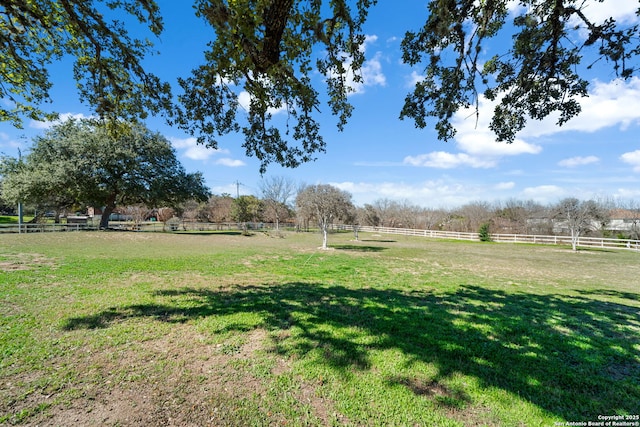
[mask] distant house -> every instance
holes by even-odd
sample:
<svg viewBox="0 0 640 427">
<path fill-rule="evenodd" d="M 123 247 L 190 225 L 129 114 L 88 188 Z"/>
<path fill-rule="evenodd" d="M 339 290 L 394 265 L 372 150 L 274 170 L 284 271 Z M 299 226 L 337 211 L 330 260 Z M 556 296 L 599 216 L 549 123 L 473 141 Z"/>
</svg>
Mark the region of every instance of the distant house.
<svg viewBox="0 0 640 427">
<path fill-rule="evenodd" d="M 607 229 L 616 232 L 625 232 L 640 235 L 640 211 L 623 209 L 613 209 L 610 215 L 611 218 L 607 225 Z"/>
</svg>

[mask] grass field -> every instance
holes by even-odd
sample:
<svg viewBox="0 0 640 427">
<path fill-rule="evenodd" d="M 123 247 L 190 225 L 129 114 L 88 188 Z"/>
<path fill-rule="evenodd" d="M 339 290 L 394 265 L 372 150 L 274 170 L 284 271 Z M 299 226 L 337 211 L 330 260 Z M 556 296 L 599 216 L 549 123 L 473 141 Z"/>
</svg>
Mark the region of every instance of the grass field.
<svg viewBox="0 0 640 427">
<path fill-rule="evenodd" d="M 330 251 L 319 251 L 320 235 L 293 232 L 280 239 L 259 233 L 248 237 L 231 232 L 215 234 L 178 234 L 105 232 L 0 235 L 0 424 L 93 426 L 312 425 L 422 425 L 553 426 L 557 423 L 598 421 L 598 416 L 626 415 L 631 419 L 640 412 L 640 254 L 624 251 L 573 251 L 560 247 L 440 241 L 363 233 L 357 243 L 350 234 L 329 235 Z"/>
<path fill-rule="evenodd" d="M 14 216 L 0 215 L 0 224 L 18 224 L 20 219 L 16 216 Z M 23 216 L 23 221 L 26 222 L 31 220 L 34 218 L 31 216 Z"/>
</svg>

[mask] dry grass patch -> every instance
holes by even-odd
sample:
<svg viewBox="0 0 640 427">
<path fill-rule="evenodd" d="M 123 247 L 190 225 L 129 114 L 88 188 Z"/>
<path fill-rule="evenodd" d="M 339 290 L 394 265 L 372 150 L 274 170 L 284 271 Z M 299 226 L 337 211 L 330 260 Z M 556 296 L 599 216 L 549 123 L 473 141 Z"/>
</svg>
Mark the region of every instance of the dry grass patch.
<svg viewBox="0 0 640 427">
<path fill-rule="evenodd" d="M 56 260 L 41 254 L 35 253 L 17 253 L 15 254 L 0 254 L 0 271 L 8 272 L 12 271 L 29 270 L 41 267 L 45 267 L 52 268 L 56 266 Z"/>
</svg>

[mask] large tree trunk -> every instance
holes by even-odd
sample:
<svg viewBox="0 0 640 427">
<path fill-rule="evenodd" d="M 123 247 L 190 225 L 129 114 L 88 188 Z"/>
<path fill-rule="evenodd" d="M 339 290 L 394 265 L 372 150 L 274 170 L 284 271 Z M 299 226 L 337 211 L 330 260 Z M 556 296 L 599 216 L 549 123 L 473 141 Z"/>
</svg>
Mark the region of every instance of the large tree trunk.
<svg viewBox="0 0 640 427">
<path fill-rule="evenodd" d="M 327 237 L 328 231 L 326 225 L 322 230 L 323 234 L 323 238 L 322 249 L 327 249 L 327 243 L 328 239 Z"/>
<path fill-rule="evenodd" d="M 103 230 L 108 228 L 110 215 L 112 214 L 116 206 L 116 195 L 111 195 L 108 199 L 105 207 L 104 207 L 100 222 L 99 229 Z"/>
<path fill-rule="evenodd" d="M 328 225 L 329 225 L 328 221 L 327 221 L 323 219 L 319 223 L 321 229 L 323 234 L 323 238 L 322 249 L 326 249 L 329 247 L 327 246 L 328 240 Z"/>
<path fill-rule="evenodd" d="M 579 233 L 577 232 L 573 229 L 571 229 L 571 237 L 572 249 L 573 251 L 577 251 L 577 246 L 579 238 Z"/>
</svg>

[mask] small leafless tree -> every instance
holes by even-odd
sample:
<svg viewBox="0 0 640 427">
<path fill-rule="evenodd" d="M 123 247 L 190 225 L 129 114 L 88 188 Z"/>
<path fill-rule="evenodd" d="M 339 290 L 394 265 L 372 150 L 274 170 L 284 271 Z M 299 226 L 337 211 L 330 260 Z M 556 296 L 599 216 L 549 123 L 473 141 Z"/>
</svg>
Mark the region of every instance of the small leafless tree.
<svg viewBox="0 0 640 427">
<path fill-rule="evenodd" d="M 214 195 L 209 198 L 206 208 L 206 215 L 209 222 L 217 223 L 220 227 L 221 223 L 233 221 L 232 212 L 234 199 L 228 194 L 223 194 L 221 195 Z"/>
<path fill-rule="evenodd" d="M 473 232 L 477 232 L 481 225 L 490 222 L 492 218 L 492 209 L 489 203 L 480 201 L 477 201 L 466 204 L 457 210 L 458 217 L 462 220 L 460 222 L 464 229 L 456 231 Z"/>
<path fill-rule="evenodd" d="M 201 209 L 203 207 L 201 203 L 195 200 L 189 200 L 184 203 L 182 212 L 183 226 L 186 230 L 188 222 L 193 228 L 193 224 L 197 221 L 200 215 Z"/>
<path fill-rule="evenodd" d="M 630 200 L 626 205 L 628 214 L 626 219 L 631 223 L 629 234 L 629 239 L 640 240 L 640 203 L 635 200 Z"/>
<path fill-rule="evenodd" d="M 131 205 L 126 206 L 120 210 L 123 214 L 131 218 L 136 226 L 145 220 L 150 210 L 145 206 L 141 204 Z"/>
<path fill-rule="evenodd" d="M 365 204 L 364 207 L 358 208 L 358 214 L 362 225 L 373 226 L 375 227 L 380 226 L 380 218 L 374 206 L 370 204 Z"/>
<path fill-rule="evenodd" d="M 322 249 L 327 249 L 328 231 L 334 221 L 348 218 L 354 210 L 351 194 L 330 185 L 309 185 L 297 194 L 296 203 L 297 210 L 302 217 L 313 218 L 317 221 L 323 235 Z"/>
<path fill-rule="evenodd" d="M 576 198 L 565 198 L 558 203 L 555 210 L 555 218 L 564 222 L 570 234 L 573 251 L 577 251 L 577 246 L 580 236 L 595 228 L 606 218 L 607 214 L 603 208 L 593 200 L 581 201 Z"/>
<path fill-rule="evenodd" d="M 395 206 L 397 202 L 395 202 L 387 198 L 382 198 L 374 201 L 372 205 L 376 212 L 379 219 L 379 225 L 383 227 L 396 227 L 398 222 L 396 217 L 397 213 Z"/>
<path fill-rule="evenodd" d="M 296 191 L 294 182 L 287 178 L 279 176 L 265 178 L 260 184 L 260 189 L 262 198 L 265 205 L 265 215 L 267 219 L 275 222 L 276 231 L 279 231 L 279 223 L 289 217 L 290 209 L 289 203 Z"/>
</svg>

